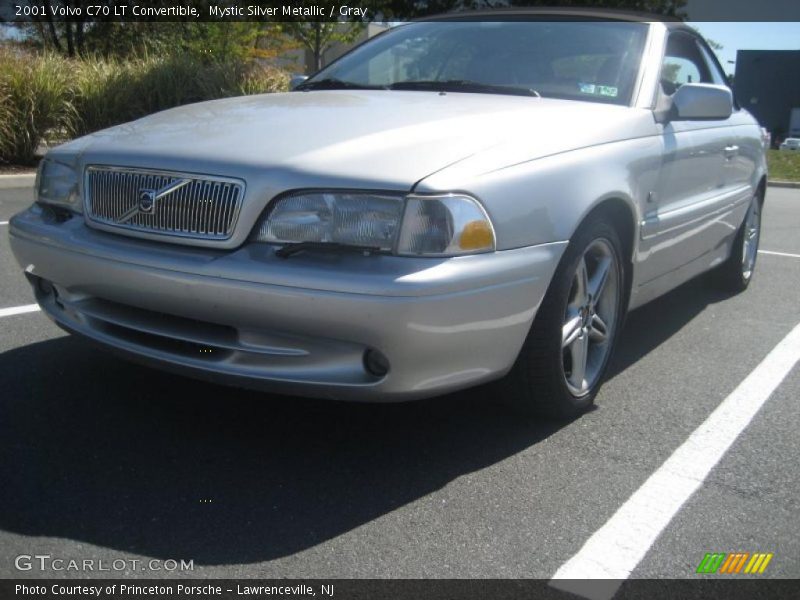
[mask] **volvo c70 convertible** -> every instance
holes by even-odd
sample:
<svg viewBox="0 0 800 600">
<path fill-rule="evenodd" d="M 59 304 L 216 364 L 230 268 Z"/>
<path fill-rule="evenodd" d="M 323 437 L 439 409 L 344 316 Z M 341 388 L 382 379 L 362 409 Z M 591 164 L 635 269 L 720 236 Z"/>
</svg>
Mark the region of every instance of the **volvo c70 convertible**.
<svg viewBox="0 0 800 600">
<path fill-rule="evenodd" d="M 738 291 L 748 286 L 755 266 L 767 174 L 758 122 L 735 102 L 717 58 L 691 27 L 630 17 L 521 12 L 493 18 L 431 19 L 395 27 L 351 51 L 287 93 L 231 98 L 179 107 L 77 139 L 48 151 L 38 173 L 35 204 L 11 220 L 11 244 L 42 308 L 58 325 L 146 363 L 218 382 L 291 394 L 368 401 L 392 401 L 428 397 L 498 379 L 505 399 L 530 413 L 566 418 L 579 414 L 593 402 L 628 311 L 713 268 L 721 282 Z"/>
</svg>

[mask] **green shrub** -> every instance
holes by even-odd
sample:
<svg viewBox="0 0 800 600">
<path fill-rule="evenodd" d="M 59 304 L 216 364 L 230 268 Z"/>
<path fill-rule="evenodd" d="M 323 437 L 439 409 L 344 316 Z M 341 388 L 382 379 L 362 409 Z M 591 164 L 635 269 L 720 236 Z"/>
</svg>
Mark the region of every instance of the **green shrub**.
<svg viewBox="0 0 800 600">
<path fill-rule="evenodd" d="M 139 118 L 151 113 L 188 103 L 239 95 L 284 91 L 288 89 L 288 75 L 277 68 L 255 62 L 230 59 L 221 62 L 203 61 L 192 55 L 145 56 L 124 61 L 93 58 L 73 60 L 51 55 L 27 55 L 6 50 L 0 52 L 0 161 L 29 164 L 35 160 L 35 151 L 42 141 L 59 141 Z"/>
<path fill-rule="evenodd" d="M 62 137 L 73 128 L 76 116 L 73 104 L 73 92 L 68 71 L 64 67 L 64 60 L 51 54 L 34 57 L 3 50 L 0 54 L 0 161 L 27 164 L 34 162 L 36 149 L 47 136 Z"/>
<path fill-rule="evenodd" d="M 12 132 L 12 114 L 10 104 L 10 95 L 4 87 L 0 87 L 0 162 L 4 156 L 11 156 L 11 149 L 10 144 Z"/>
<path fill-rule="evenodd" d="M 204 63 L 191 55 L 175 56 L 141 58 L 125 61 L 87 60 L 81 61 L 76 77 L 76 108 L 79 116 L 72 134 L 79 135 L 135 119 L 158 111 L 188 103 L 238 95 L 284 91 L 288 88 L 288 76 L 278 69 L 253 63 L 234 61 Z"/>
</svg>

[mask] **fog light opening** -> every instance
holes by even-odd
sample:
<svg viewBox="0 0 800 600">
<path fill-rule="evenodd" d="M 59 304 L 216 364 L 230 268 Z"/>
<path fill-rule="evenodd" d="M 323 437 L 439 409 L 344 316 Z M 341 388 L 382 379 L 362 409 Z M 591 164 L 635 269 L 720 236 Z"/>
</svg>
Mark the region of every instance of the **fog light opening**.
<svg viewBox="0 0 800 600">
<path fill-rule="evenodd" d="M 389 364 L 388 360 L 380 351 L 369 349 L 365 351 L 363 360 L 365 368 L 372 375 L 379 377 L 385 376 L 389 370 Z"/>
<path fill-rule="evenodd" d="M 55 295 L 56 291 L 52 283 L 45 279 L 38 278 L 36 283 L 40 293 L 47 297 Z"/>
</svg>

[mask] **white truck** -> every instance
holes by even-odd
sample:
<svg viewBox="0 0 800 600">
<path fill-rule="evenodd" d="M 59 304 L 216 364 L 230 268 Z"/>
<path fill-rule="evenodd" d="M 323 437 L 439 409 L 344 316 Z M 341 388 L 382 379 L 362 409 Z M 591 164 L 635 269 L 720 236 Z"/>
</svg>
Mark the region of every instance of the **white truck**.
<svg viewBox="0 0 800 600">
<path fill-rule="evenodd" d="M 793 137 L 795 138 L 800 137 L 800 107 L 796 107 L 791 110 L 789 127 L 788 132 L 788 137 Z"/>
</svg>

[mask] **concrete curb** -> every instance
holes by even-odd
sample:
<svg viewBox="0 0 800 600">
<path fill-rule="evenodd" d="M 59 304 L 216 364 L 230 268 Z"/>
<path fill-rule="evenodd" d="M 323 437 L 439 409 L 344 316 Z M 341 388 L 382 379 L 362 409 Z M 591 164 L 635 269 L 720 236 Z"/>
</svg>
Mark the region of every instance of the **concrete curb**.
<svg viewBox="0 0 800 600">
<path fill-rule="evenodd" d="M 787 188 L 800 189 L 800 182 L 778 181 L 768 180 L 768 186 L 772 187 Z"/>
<path fill-rule="evenodd" d="M 28 187 L 34 184 L 36 173 L 25 173 L 23 174 L 10 174 L 0 175 L 0 189 L 11 189 L 15 188 Z"/>
</svg>

